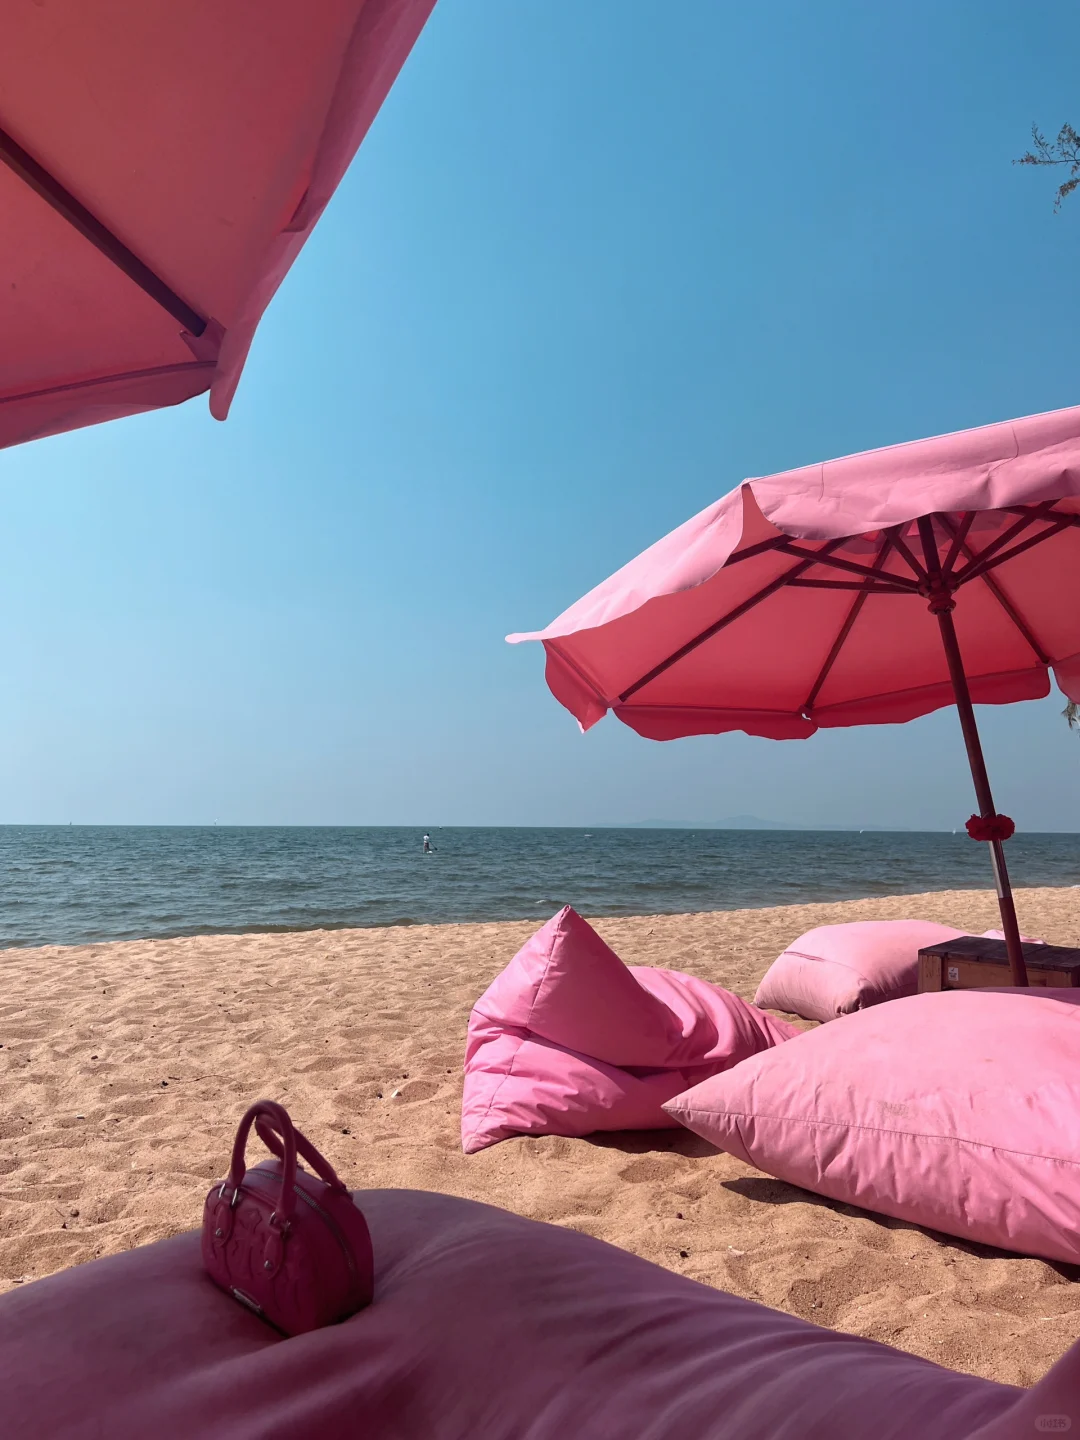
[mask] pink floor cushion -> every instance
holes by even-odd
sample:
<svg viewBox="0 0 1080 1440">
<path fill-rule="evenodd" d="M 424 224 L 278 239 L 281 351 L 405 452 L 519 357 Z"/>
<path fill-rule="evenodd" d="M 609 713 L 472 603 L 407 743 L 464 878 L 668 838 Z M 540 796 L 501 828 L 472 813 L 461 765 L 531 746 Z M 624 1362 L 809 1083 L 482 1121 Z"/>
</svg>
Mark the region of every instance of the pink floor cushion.
<svg viewBox="0 0 1080 1440">
<path fill-rule="evenodd" d="M 662 1103 L 699 1080 L 800 1032 L 791 1025 L 764 1014 L 729 992 L 687 974 L 649 967 L 627 967 L 588 923 L 567 906 L 533 936 L 477 1002 L 469 1021 L 462 1109 L 462 1144 L 468 1154 L 516 1134 L 582 1136 L 596 1131 L 672 1127 Z"/>
<path fill-rule="evenodd" d="M 885 1001 L 917 993 L 918 949 L 958 937 L 968 932 L 918 919 L 891 921 L 866 921 L 818 927 L 800 936 L 773 963 L 759 985 L 754 1002 L 756 1006 L 797 1014 L 807 1019 L 823 1021 Z"/>
<path fill-rule="evenodd" d="M 667 1104 L 669 1113 L 716 1145 L 773 1176 L 834 1199 L 973 1241 L 1050 1259 L 1080 1264 L 1080 992 L 1004 989 L 925 993 L 843 1017 L 696 1086 Z"/>
<path fill-rule="evenodd" d="M 587 1236 L 455 1197 L 407 1191 L 370 1191 L 356 1195 L 370 1226 L 376 1261 L 375 1303 L 344 1323 L 285 1340 L 213 1285 L 201 1270 L 198 1235 L 190 1234 L 76 1268 L 0 1296 L 0 1379 L 5 1433 L 22 1440 L 492 1440 L 862 1440 L 1011 1440 L 1080 1427 L 1080 1344 L 1030 1392 L 957 1373 L 876 1342 L 828 1330 L 684 1278 Z"/>
</svg>

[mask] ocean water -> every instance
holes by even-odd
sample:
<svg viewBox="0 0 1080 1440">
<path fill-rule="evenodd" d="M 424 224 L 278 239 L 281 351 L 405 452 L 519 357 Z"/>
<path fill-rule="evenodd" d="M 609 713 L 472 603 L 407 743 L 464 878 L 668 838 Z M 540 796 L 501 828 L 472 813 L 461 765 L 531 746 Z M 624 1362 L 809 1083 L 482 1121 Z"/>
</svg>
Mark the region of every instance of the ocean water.
<svg viewBox="0 0 1080 1440">
<path fill-rule="evenodd" d="M 547 917 L 566 902 L 592 916 L 704 911 L 959 888 L 989 888 L 991 880 L 987 851 L 964 834 L 630 829 L 454 828 L 431 832 L 436 853 L 422 854 L 422 831 L 409 828 L 0 826 L 0 947 L 229 932 L 272 931 Z M 1080 885 L 1080 834 L 1018 835 L 1006 846 L 1011 875 L 1017 885 Z"/>
</svg>

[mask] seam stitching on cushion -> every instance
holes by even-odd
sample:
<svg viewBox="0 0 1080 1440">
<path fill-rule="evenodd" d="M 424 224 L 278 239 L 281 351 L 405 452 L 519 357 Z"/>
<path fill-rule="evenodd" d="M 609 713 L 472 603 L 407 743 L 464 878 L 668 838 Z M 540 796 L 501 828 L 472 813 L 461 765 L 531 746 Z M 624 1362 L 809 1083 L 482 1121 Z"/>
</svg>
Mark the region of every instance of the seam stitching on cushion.
<svg viewBox="0 0 1080 1440">
<path fill-rule="evenodd" d="M 526 1037 L 520 1037 L 518 1041 L 517 1047 L 506 1071 L 490 1096 L 488 1104 L 475 1129 L 469 1132 L 471 1138 L 480 1133 L 479 1127 L 487 1121 L 497 1098 L 502 1088 L 513 1073 L 514 1066 L 522 1048 L 526 1041 Z"/>
<path fill-rule="evenodd" d="M 528 1036 L 519 1038 L 518 1044 L 509 1066 L 490 1096 L 488 1104 L 478 1124 L 483 1125 L 490 1115 L 503 1086 L 513 1074 L 515 1063 Z M 553 958 L 556 940 L 562 929 L 561 923 L 552 937 L 542 976 L 534 991 L 525 1024 L 521 1027 L 532 1033 L 530 1023 L 540 992 L 546 979 Z M 480 1132 L 473 1130 L 470 1134 L 470 1138 Z"/>
<path fill-rule="evenodd" d="M 556 944 L 563 927 L 561 922 L 553 934 L 546 959 L 543 974 L 535 988 L 526 1019 L 525 1028 L 531 1031 L 531 1020 L 538 1001 L 539 995 L 545 984 L 553 958 Z"/>
<path fill-rule="evenodd" d="M 990 1143 L 953 1136 L 933 1134 L 865 1125 L 854 1122 L 834 1121 L 764 1114 L 754 1111 L 702 1111 L 688 1110 L 692 1114 L 706 1116 L 721 1114 L 737 1119 L 766 1120 L 778 1123 L 803 1125 L 809 1127 L 845 1129 L 890 1136 L 898 1136 L 919 1140 L 930 1140 L 990 1150 L 1000 1154 L 1050 1161 L 1054 1163 L 1080 1168 L 1080 1162 L 1066 1158 L 1023 1151 Z"/>
</svg>

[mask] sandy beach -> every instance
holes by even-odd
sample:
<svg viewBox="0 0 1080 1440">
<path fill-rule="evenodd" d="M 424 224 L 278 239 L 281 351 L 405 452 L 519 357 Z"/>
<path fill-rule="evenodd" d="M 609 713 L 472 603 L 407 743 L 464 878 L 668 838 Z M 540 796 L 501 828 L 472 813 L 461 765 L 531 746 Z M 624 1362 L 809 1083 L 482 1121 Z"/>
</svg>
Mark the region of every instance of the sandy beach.
<svg viewBox="0 0 1080 1440">
<path fill-rule="evenodd" d="M 534 928 L 534 922 L 227 936 L 4 951 L 0 1030 L 0 1289 L 197 1225 L 206 1188 L 225 1171 L 234 1128 L 246 1104 L 262 1095 L 279 1098 L 353 1187 L 421 1187 L 472 1197 L 603 1238 L 681 1273 L 841 1330 L 871 1336 L 961 1370 L 1029 1385 L 1080 1335 L 1080 1270 L 976 1247 L 828 1202 L 761 1175 L 683 1131 L 508 1141 L 468 1159 L 460 1151 L 459 1111 L 464 1034 L 470 1006 Z M 945 892 L 847 903 L 594 922 L 626 962 L 683 969 L 751 998 L 761 975 L 783 946 L 812 925 L 856 919 L 920 917 L 980 931 L 997 923 L 996 902 L 990 892 Z M 1080 944 L 1080 888 L 1018 891 L 1021 928 L 1056 943 Z"/>
</svg>

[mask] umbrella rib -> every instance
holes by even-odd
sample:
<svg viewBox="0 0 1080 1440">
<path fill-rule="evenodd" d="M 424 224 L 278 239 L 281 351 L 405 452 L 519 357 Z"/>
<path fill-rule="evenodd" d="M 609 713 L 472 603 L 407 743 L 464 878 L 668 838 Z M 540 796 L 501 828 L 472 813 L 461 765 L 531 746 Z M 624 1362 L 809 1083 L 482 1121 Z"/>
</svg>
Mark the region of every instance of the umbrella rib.
<svg viewBox="0 0 1080 1440">
<path fill-rule="evenodd" d="M 995 555 L 1038 519 L 1043 518 L 1043 511 L 1054 502 L 1045 502 L 1044 505 L 1024 510 L 1016 522 L 978 553 L 975 563 L 982 563 Z M 972 566 L 967 567 L 951 577 L 958 584 L 964 583 L 966 579 L 971 578 L 968 572 Z"/>
<path fill-rule="evenodd" d="M 783 545 L 787 537 L 780 535 L 755 544 L 733 553 L 724 563 L 724 568 L 739 562 L 779 548 Z"/>
<path fill-rule="evenodd" d="M 720 631 L 776 592 L 817 562 L 822 554 L 844 543 L 843 538 L 829 542 L 823 550 L 804 560 L 779 576 L 719 619 L 658 664 L 619 695 L 619 703 L 623 703 Z"/>
<path fill-rule="evenodd" d="M 927 577 L 925 569 L 919 562 L 899 533 L 899 527 L 894 527 L 896 531 L 894 542 L 895 547 L 911 569 L 918 583 L 925 581 Z"/>
<path fill-rule="evenodd" d="M 808 552 L 788 541 L 777 546 L 784 553 L 800 558 L 812 558 L 815 562 L 834 568 L 842 569 L 866 578 L 883 579 L 894 583 L 905 591 L 917 592 L 917 582 L 906 577 L 887 572 L 878 571 L 870 567 L 829 555 L 825 551 L 817 552 Z M 845 542 L 853 537 L 844 537 Z"/>
<path fill-rule="evenodd" d="M 1068 528 L 1078 523 L 1080 516 L 1064 515 L 1047 529 L 1013 546 L 1004 552 L 990 555 L 985 550 L 975 557 L 974 561 L 953 577 L 955 585 L 959 586 L 1014 558 Z"/>
<path fill-rule="evenodd" d="M 1047 666 L 1052 662 L 1000 583 L 986 571 L 980 577 L 1042 665 Z M 953 533 L 953 546 L 951 555 L 959 549 L 969 560 L 975 558 L 975 553 L 966 542 L 964 533 L 959 529 L 946 517 L 942 517 L 946 528 Z"/>
<path fill-rule="evenodd" d="M 545 649 L 549 649 L 579 678 L 604 706 L 608 707 L 610 703 L 602 689 L 578 661 L 568 654 L 551 639 L 544 642 Z"/>
<path fill-rule="evenodd" d="M 908 595 L 912 593 L 907 587 L 885 584 L 875 584 L 870 580 L 859 581 L 831 580 L 815 578 L 796 578 L 788 582 L 792 587 L 834 589 L 861 592 L 871 594 L 887 594 Z"/>
<path fill-rule="evenodd" d="M 953 568 L 961 552 L 970 557 L 972 552 L 966 543 L 967 536 L 974 521 L 976 512 L 970 511 L 964 513 L 959 525 L 955 525 L 947 514 L 940 512 L 938 517 L 943 527 L 952 537 L 952 544 L 942 565 L 943 574 L 947 577 L 953 575 Z"/>
<path fill-rule="evenodd" d="M 151 367 L 93 377 L 88 379 L 7 395 L 0 395 L 0 407 L 11 404 L 19 404 L 49 396 L 54 396 L 91 389 L 96 386 L 202 371 L 214 371 L 217 364 L 213 361 L 190 361 L 183 363 Z"/>
<path fill-rule="evenodd" d="M 1074 521 L 1080 519 L 1080 515 L 1072 512 L 1061 512 L 1054 509 L 1055 501 L 1051 500 L 1032 507 L 1018 506 L 1003 507 L 1003 513 L 1010 513 L 1018 515 L 1033 515 L 1037 518 L 1048 520 L 1055 520 L 1068 518 Z"/>
<path fill-rule="evenodd" d="M 0 128 L 0 160 L 55 211 L 151 298 L 194 336 L 201 336 L 207 328 L 207 321 L 178 296 L 173 290 L 52 175 L 8 134 Z"/>
<path fill-rule="evenodd" d="M 1023 618 L 998 581 L 988 573 L 984 572 L 981 578 L 1033 652 L 1042 665 L 1047 666 L 1051 663 L 1050 658 L 1045 652 Z"/>
<path fill-rule="evenodd" d="M 808 714 L 834 665 L 871 591 L 867 585 L 855 598 L 808 696 L 802 708 L 803 715 Z M 880 570 L 888 557 L 890 550 L 896 546 L 899 539 L 899 527 L 895 527 L 885 536 L 873 568 Z"/>
</svg>

